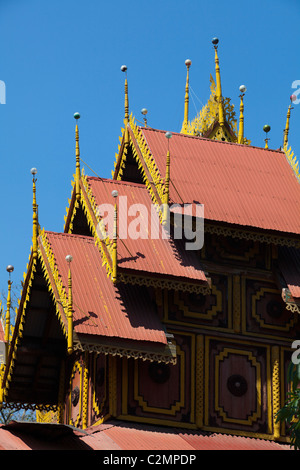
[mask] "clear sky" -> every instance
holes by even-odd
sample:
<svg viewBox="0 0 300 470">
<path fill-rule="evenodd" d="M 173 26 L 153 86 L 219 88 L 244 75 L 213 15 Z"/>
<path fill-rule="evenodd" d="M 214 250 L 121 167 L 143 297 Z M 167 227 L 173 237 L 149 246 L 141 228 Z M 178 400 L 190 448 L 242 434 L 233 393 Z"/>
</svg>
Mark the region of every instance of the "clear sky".
<svg viewBox="0 0 300 470">
<path fill-rule="evenodd" d="M 196 96 L 190 105 L 190 119 L 196 114 L 209 97 L 210 74 L 214 74 L 214 52 L 211 40 L 216 35 L 219 39 L 219 53 L 223 96 L 230 97 L 238 112 L 239 100 L 239 86 L 244 83 L 247 87 L 245 99 L 245 135 L 255 146 L 264 146 L 264 123 L 271 126 L 269 147 L 278 148 L 282 143 L 289 97 L 293 92 L 292 83 L 300 78 L 299 62 L 300 40 L 300 0 L 215 0 L 211 2 L 200 0 L 186 0 L 181 2 L 173 0 L 84 1 L 74 0 L 0 0 L 0 80 L 6 84 L 6 104 L 0 104 L 0 145 L 2 213 L 0 235 L 0 292 L 7 289 L 7 264 L 13 264 L 15 268 L 12 279 L 16 285 L 22 280 L 30 252 L 32 231 L 32 183 L 30 169 L 35 166 L 38 170 L 37 192 L 40 225 L 48 230 L 63 231 L 65 214 L 71 192 L 71 182 L 75 167 L 74 112 L 80 112 L 80 149 L 82 159 L 101 177 L 110 177 L 121 133 L 124 113 L 124 75 L 119 68 L 125 63 L 128 68 L 129 96 L 130 110 L 138 120 L 143 120 L 140 111 L 145 106 L 148 110 L 148 120 L 150 127 L 179 132 L 183 118 L 185 80 L 186 76 L 185 59 L 191 59 L 190 84 Z M 292 111 L 289 141 L 296 155 L 300 156 L 299 126 L 300 122 L 300 103 Z M 87 167 L 86 173 L 94 175 Z"/>
</svg>

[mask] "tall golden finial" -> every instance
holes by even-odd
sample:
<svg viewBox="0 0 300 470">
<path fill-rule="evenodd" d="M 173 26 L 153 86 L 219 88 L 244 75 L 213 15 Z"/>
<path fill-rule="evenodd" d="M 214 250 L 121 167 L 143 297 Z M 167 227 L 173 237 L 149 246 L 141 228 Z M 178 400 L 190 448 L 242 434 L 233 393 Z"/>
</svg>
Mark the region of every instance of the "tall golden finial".
<svg viewBox="0 0 300 470">
<path fill-rule="evenodd" d="M 240 105 L 240 112 L 239 123 L 238 142 L 239 144 L 243 144 L 244 142 L 244 107 L 243 98 L 245 94 L 246 90 L 246 86 L 245 85 L 241 85 L 239 88 L 239 89 L 241 93 L 240 98 L 241 98 Z"/>
<path fill-rule="evenodd" d="M 7 308 L 5 322 L 5 364 L 6 364 L 8 356 L 9 347 L 10 339 L 10 318 L 11 298 L 11 288 L 12 282 L 10 278 L 11 273 L 14 271 L 14 267 L 12 265 L 8 265 L 6 269 L 9 274 L 8 287 L 7 304 Z"/>
<path fill-rule="evenodd" d="M 296 99 L 296 95 L 291 95 L 290 98 L 291 103 L 290 104 L 288 108 L 287 114 L 286 125 L 284 131 L 284 139 L 283 146 L 284 150 L 286 150 L 288 145 L 289 124 L 291 113 L 291 109 L 293 109 L 292 104 L 292 102 Z"/>
<path fill-rule="evenodd" d="M 38 232 L 38 208 L 36 200 L 36 184 L 37 178 L 35 178 L 36 173 L 37 175 L 37 169 L 32 167 L 31 171 L 33 184 L 33 235 L 32 239 L 33 247 L 33 259 L 37 258 L 37 248 L 38 242 L 37 244 Z"/>
<path fill-rule="evenodd" d="M 129 105 L 128 90 L 127 71 L 127 67 L 126 65 L 122 65 L 121 67 L 121 71 L 125 73 L 125 101 L 124 105 L 125 109 L 125 116 L 124 120 L 125 130 L 125 144 L 128 144 L 129 140 L 128 130 L 129 116 Z"/>
<path fill-rule="evenodd" d="M 112 279 L 114 284 L 116 284 L 117 280 L 117 238 L 118 234 L 117 227 L 117 221 L 118 213 L 117 202 L 116 200 L 114 207 L 114 216 L 113 237 L 113 243 L 112 264 Z M 112 193 L 112 197 L 116 199 L 118 196 L 118 191 L 113 189 Z"/>
<path fill-rule="evenodd" d="M 147 127 L 147 120 L 146 116 L 148 112 L 149 111 L 145 108 L 142 108 L 141 113 L 144 117 L 144 119 L 143 117 L 145 127 Z"/>
<path fill-rule="evenodd" d="M 70 265 L 73 259 L 72 255 L 66 255 L 66 260 L 69 266 L 68 273 L 68 303 L 67 307 L 68 311 L 68 325 L 67 346 L 67 351 L 69 355 L 71 355 L 73 351 L 73 303 L 72 282 L 71 265 Z"/>
<path fill-rule="evenodd" d="M 223 101 L 221 85 L 221 78 L 220 73 L 219 60 L 217 51 L 219 40 L 220 39 L 216 38 L 216 37 L 212 39 L 212 41 L 215 51 L 215 60 L 216 80 L 216 95 L 219 107 L 219 123 L 222 127 L 224 124 L 224 116 Z"/>
<path fill-rule="evenodd" d="M 165 135 L 168 141 L 167 157 L 166 162 L 165 186 L 164 200 L 163 203 L 163 216 L 162 225 L 166 225 L 168 220 L 168 216 L 169 206 L 168 208 L 169 202 L 169 196 L 170 176 L 170 158 L 169 141 L 172 136 L 172 133 L 168 131 Z"/>
<path fill-rule="evenodd" d="M 270 148 L 268 146 L 268 141 L 271 139 L 267 138 L 267 137 L 269 130 L 270 132 L 271 127 L 268 125 L 264 125 L 263 129 L 266 134 L 265 143 L 265 149 L 266 149 Z"/>
<path fill-rule="evenodd" d="M 75 147 L 76 163 L 75 184 L 76 200 L 79 201 L 80 199 L 80 158 L 79 137 L 79 131 L 77 122 L 80 117 L 80 115 L 78 112 L 74 113 L 74 117 L 76 120 L 75 135 L 76 149 Z"/>
<path fill-rule="evenodd" d="M 186 84 L 185 89 L 185 95 L 184 114 L 184 119 L 182 129 L 182 133 L 186 133 L 187 131 L 188 124 L 189 106 L 189 69 L 192 63 L 190 59 L 185 60 L 185 64 L 187 68 Z"/>
</svg>

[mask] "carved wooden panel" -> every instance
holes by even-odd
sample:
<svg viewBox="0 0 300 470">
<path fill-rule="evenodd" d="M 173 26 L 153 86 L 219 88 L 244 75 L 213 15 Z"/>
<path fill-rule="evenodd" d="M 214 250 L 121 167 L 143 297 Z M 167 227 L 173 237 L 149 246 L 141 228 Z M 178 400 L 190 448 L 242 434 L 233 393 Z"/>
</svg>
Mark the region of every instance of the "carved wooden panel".
<svg viewBox="0 0 300 470">
<path fill-rule="evenodd" d="M 123 400 L 123 414 L 149 418 L 162 419 L 169 422 L 174 421 L 188 423 L 195 423 L 195 401 L 194 397 L 195 375 L 195 335 L 183 334 L 179 336 L 175 335 L 177 351 L 177 365 L 143 361 L 138 361 L 128 360 L 126 365 L 123 366 L 123 394 L 126 386 L 125 381 L 128 376 L 127 398 L 126 403 Z"/>
<path fill-rule="evenodd" d="M 207 233 L 205 236 L 205 243 L 204 248 L 201 253 L 201 258 L 217 263 L 228 264 L 228 266 L 239 265 L 246 263 L 248 267 L 265 268 L 269 269 L 271 252 L 269 246 L 255 241 L 212 234 Z"/>
<path fill-rule="evenodd" d="M 80 360 L 78 360 L 74 363 L 71 377 L 70 384 L 68 401 L 69 419 L 69 424 L 70 424 L 76 427 L 80 427 L 81 423 L 82 415 L 82 397 L 83 375 L 83 366 Z"/>
<path fill-rule="evenodd" d="M 270 366 L 270 347 L 262 344 L 256 346 L 242 341 L 236 343 L 207 336 L 205 348 L 205 425 L 214 428 L 236 429 L 258 433 L 272 433 L 271 410 L 272 392 L 270 378 L 271 371 Z"/>
<path fill-rule="evenodd" d="M 108 359 L 106 355 L 102 354 L 97 355 L 95 354 L 92 362 L 91 369 L 91 419 L 92 423 L 96 422 L 103 419 L 108 412 L 108 397 L 109 393 L 108 388 L 108 378 L 107 363 Z"/>
<path fill-rule="evenodd" d="M 169 322 L 177 324 L 198 326 L 203 325 L 225 328 L 231 327 L 231 294 L 232 284 L 231 277 L 217 274 L 211 274 L 212 283 L 210 295 L 192 293 L 177 291 L 169 291 L 168 296 L 167 315 Z"/>
<path fill-rule="evenodd" d="M 242 296 L 243 302 L 242 306 L 243 312 L 243 332 L 250 334 L 270 335 L 274 337 L 284 337 L 291 338 L 296 336 L 299 330 L 298 321 L 298 315 L 287 310 L 283 301 L 279 290 L 277 286 L 271 282 L 261 280 L 257 280 L 246 277 L 242 279 Z"/>
</svg>

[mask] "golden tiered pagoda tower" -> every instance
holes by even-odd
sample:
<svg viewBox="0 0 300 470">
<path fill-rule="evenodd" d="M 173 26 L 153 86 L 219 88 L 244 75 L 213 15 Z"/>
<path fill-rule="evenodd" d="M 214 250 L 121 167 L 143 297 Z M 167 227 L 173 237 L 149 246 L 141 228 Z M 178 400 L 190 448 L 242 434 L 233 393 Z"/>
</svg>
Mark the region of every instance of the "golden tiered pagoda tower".
<svg viewBox="0 0 300 470">
<path fill-rule="evenodd" d="M 289 106 L 282 150 L 269 149 L 267 136 L 265 147 L 254 147 L 244 135 L 244 98 L 246 87 L 240 86 L 240 110 L 238 123 L 231 99 L 223 97 L 218 52 L 218 39 L 214 38 L 215 80 L 211 77 L 211 95 L 207 103 L 193 120 L 189 120 L 189 77 L 191 61 L 186 61 L 187 73 L 182 132 L 168 132 L 150 127 L 145 118 L 145 126 L 139 126 L 129 111 L 127 66 L 121 68 L 125 75 L 125 118 L 111 179 L 88 176 L 82 171 L 79 144 L 79 114 L 75 113 L 75 147 L 76 169 L 63 233 L 56 233 L 39 228 L 36 197 L 37 171 L 33 168 L 33 241 L 12 338 L 6 337 L 7 354 L 1 368 L 1 407 L 37 408 L 40 420 L 55 416 L 57 421 L 84 429 L 114 419 L 194 430 L 216 432 L 282 441 L 287 439 L 284 426 L 276 422 L 275 415 L 284 402 L 287 390 L 286 371 L 291 358 L 291 343 L 299 335 L 300 289 L 300 221 L 294 214 L 300 200 L 298 165 L 288 143 L 290 110 Z M 192 250 L 186 250 L 186 238 L 174 237 L 176 216 L 186 205 L 204 205 L 204 245 Z M 168 236 L 151 237 L 146 214 L 152 213 L 154 206 L 160 231 L 169 217 Z M 99 207 L 113 206 L 111 232 Z M 146 210 L 142 218 L 130 212 L 136 203 Z M 127 236 L 134 223 L 143 234 L 134 238 Z M 200 217 L 193 214 L 189 218 L 195 228 Z"/>
</svg>

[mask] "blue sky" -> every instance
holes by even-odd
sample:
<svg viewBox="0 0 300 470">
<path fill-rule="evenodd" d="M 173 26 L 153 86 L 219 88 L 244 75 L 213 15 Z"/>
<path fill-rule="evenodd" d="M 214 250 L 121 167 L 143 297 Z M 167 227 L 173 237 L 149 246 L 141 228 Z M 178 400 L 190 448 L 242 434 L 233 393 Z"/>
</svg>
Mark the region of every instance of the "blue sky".
<svg viewBox="0 0 300 470">
<path fill-rule="evenodd" d="M 239 85 L 247 85 L 245 100 L 245 135 L 257 146 L 264 146 L 263 124 L 271 125 L 269 147 L 278 148 L 282 143 L 289 97 L 295 90 L 291 88 L 293 81 L 300 80 L 299 49 L 300 2 L 296 0 L 254 0 L 246 2 L 239 0 L 220 1 L 186 0 L 182 2 L 171 0 L 86 1 L 72 0 L 0 0 L 0 79 L 6 84 L 6 105 L 0 104 L 0 145 L 2 212 L 0 235 L 0 292 L 7 289 L 7 264 L 13 264 L 15 268 L 12 278 L 16 285 L 22 280 L 30 250 L 32 230 L 32 185 L 30 169 L 35 166 L 38 170 L 37 192 L 40 224 L 48 230 L 63 231 L 64 217 L 71 192 L 71 180 L 75 169 L 74 112 L 80 112 L 80 143 L 81 157 L 101 177 L 110 177 L 122 127 L 124 112 L 124 74 L 119 70 L 122 64 L 128 65 L 129 97 L 130 111 L 140 120 L 142 107 L 148 108 L 148 121 L 151 127 L 180 132 L 183 117 L 185 77 L 186 77 L 185 59 L 191 58 L 190 85 L 198 98 L 190 106 L 190 119 L 196 114 L 209 97 L 209 75 L 214 73 L 214 51 L 210 40 L 216 36 L 220 38 L 219 51 L 223 95 L 229 97 L 239 109 Z M 300 156 L 299 126 L 300 122 L 300 104 L 293 107 L 289 141 L 296 155 Z"/>
</svg>

